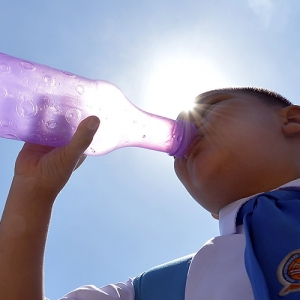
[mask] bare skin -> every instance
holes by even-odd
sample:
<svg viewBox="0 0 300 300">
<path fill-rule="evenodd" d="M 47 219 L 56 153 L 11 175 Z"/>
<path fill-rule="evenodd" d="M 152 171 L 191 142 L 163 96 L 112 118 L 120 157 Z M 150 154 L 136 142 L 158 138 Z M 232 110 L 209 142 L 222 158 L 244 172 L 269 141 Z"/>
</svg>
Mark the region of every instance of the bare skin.
<svg viewBox="0 0 300 300">
<path fill-rule="evenodd" d="M 182 115 L 181 118 L 187 119 L 195 124 L 198 129 L 198 136 L 192 143 L 187 151 L 185 158 L 176 158 L 174 164 L 176 174 L 188 191 L 197 202 L 216 217 L 221 208 L 234 201 L 257 193 L 271 190 L 283 184 L 300 177 L 300 110 L 299 106 L 291 106 L 284 108 L 268 106 L 257 99 L 239 92 L 228 91 L 213 91 L 202 94 L 193 112 L 188 115 Z"/>
<path fill-rule="evenodd" d="M 256 193 L 275 188 L 282 184 L 300 177 L 300 107 L 292 106 L 283 109 L 267 107 L 257 100 L 242 94 L 223 91 L 204 93 L 194 115 L 183 116 L 196 124 L 199 136 L 190 146 L 184 158 L 175 158 L 175 170 L 177 175 L 192 196 L 206 209 L 216 216 L 221 208 L 236 200 Z M 1 221 L 0 228 L 0 282 L 1 300 L 17 300 L 22 299 L 43 300 L 43 262 L 45 245 L 53 204 L 58 194 L 67 182 L 86 148 L 90 144 L 99 124 L 99 120 L 93 116 L 82 122 L 70 143 L 65 147 L 53 149 L 48 147 L 29 144 L 25 144 L 16 161 L 15 173 Z M 208 111 L 203 115 L 203 108 Z"/>
<path fill-rule="evenodd" d="M 0 280 L 1 300 L 17 300 L 21 299 L 40 300 L 44 299 L 43 282 L 43 269 L 44 251 L 51 214 L 53 204 L 58 194 L 69 179 L 77 164 L 81 162 L 83 153 L 90 144 L 99 125 L 99 119 L 95 117 L 89 117 L 81 123 L 69 144 L 64 147 L 54 149 L 49 147 L 25 143 L 16 161 L 15 172 L 10 190 L 2 217 L 0 227 Z"/>
</svg>

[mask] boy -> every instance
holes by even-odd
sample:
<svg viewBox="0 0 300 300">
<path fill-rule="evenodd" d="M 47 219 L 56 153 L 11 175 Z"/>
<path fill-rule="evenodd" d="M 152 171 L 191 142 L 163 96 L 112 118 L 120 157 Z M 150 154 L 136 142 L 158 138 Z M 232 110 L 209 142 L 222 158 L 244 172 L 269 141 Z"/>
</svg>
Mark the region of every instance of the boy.
<svg viewBox="0 0 300 300">
<path fill-rule="evenodd" d="M 292 190 L 295 194 L 300 188 L 300 156 L 300 107 L 292 105 L 289 101 L 277 94 L 264 90 L 247 88 L 210 91 L 198 97 L 194 108 L 188 113 L 182 113 L 179 117 L 193 122 L 197 128 L 198 135 L 188 148 L 184 158 L 175 158 L 175 172 L 193 198 L 216 218 L 220 219 L 221 236 L 207 242 L 192 259 L 187 259 L 188 270 L 184 277 L 181 299 L 189 300 L 204 299 L 247 300 L 254 299 L 276 299 L 281 296 L 290 299 L 300 299 L 299 287 L 289 282 L 289 278 L 297 280 L 297 250 L 300 246 L 295 235 L 296 244 L 285 262 L 285 255 L 275 262 L 277 270 L 285 269 L 287 264 L 292 273 L 270 274 L 271 280 L 275 279 L 276 288 L 271 288 L 267 278 L 260 277 L 261 251 L 256 251 L 257 241 L 257 231 L 264 233 L 264 227 L 252 232 L 252 225 L 250 217 L 256 218 L 256 213 L 246 213 L 241 216 L 238 212 L 243 210 L 245 201 L 250 204 L 254 195 L 280 188 L 280 191 Z M 67 182 L 83 153 L 91 141 L 99 125 L 99 120 L 95 117 L 89 117 L 83 121 L 69 144 L 65 147 L 53 149 L 44 146 L 25 144 L 16 161 L 15 173 L 1 222 L 0 231 L 0 283 L 1 299 L 6 300 L 22 299 L 43 300 L 43 258 L 47 232 L 52 206 L 57 195 Z M 142 293 L 145 284 L 139 279 L 151 277 L 150 271 L 137 279 L 99 289 L 93 286 L 82 287 L 61 299 L 73 300 L 150 299 L 157 300 L 155 288 L 161 289 L 160 282 L 166 280 L 166 286 L 173 275 L 176 281 L 177 274 L 173 272 L 155 282 L 154 286 Z M 171 282 L 171 289 L 165 293 L 170 296 L 175 289 L 174 296 L 165 297 L 173 300 L 178 297 L 177 286 Z M 273 252 L 277 255 L 277 249 L 272 248 L 267 251 L 268 257 Z M 285 221 L 280 215 L 275 224 Z M 264 288 L 257 287 L 257 277 Z M 291 211 L 298 213 L 298 206 Z M 251 273 L 252 266 L 258 267 Z M 246 250 L 244 263 L 245 244 Z"/>
</svg>

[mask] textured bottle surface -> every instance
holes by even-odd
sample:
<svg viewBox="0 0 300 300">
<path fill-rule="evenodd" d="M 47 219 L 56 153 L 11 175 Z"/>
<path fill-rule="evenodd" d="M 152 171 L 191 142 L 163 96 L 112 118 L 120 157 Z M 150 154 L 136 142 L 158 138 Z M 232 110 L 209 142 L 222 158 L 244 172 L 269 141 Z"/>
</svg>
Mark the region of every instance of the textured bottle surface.
<svg viewBox="0 0 300 300">
<path fill-rule="evenodd" d="M 70 139 L 74 133 L 80 121 L 87 116 L 87 112 L 88 106 L 83 108 L 81 99 L 85 92 L 85 87 L 89 85 L 83 78 L 79 78 L 69 73 L 65 73 L 43 66 L 24 61 L 1 54 L 0 61 L 0 133 L 3 137 L 54 146 L 60 146 L 66 144 Z"/>
<path fill-rule="evenodd" d="M 91 80 L 66 72 L 6 55 L 0 53 L 0 136 L 7 138 L 57 147 L 64 145 L 70 140 L 80 122 L 89 115 L 97 115 L 101 121 L 101 125 L 92 143 L 85 153 L 89 155 L 101 155 L 121 147 L 136 146 L 165 152 L 169 152 L 181 138 L 175 130 L 178 125 L 176 121 L 144 112 L 132 104 L 117 87 L 108 82 Z"/>
</svg>

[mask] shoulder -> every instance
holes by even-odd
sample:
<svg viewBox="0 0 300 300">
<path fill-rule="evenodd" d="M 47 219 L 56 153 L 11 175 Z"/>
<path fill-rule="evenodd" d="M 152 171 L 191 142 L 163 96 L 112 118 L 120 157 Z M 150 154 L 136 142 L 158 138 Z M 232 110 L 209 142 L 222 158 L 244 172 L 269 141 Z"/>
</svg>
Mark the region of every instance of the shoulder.
<svg viewBox="0 0 300 300">
<path fill-rule="evenodd" d="M 185 290 L 185 286 L 187 275 L 191 260 L 194 256 L 194 254 L 191 254 L 154 267 L 134 278 L 133 284 L 135 290 L 136 300 L 159 299 L 164 299 L 165 295 L 169 295 L 173 293 L 179 295 L 184 295 Z M 169 299 L 173 299 L 172 297 Z"/>
</svg>

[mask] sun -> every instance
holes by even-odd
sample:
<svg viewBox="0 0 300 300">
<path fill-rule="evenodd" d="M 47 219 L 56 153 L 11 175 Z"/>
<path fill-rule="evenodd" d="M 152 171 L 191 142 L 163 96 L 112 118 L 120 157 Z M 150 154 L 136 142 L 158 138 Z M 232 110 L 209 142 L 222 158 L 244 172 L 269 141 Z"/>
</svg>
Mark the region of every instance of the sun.
<svg viewBox="0 0 300 300">
<path fill-rule="evenodd" d="M 216 66 L 213 62 L 206 58 L 199 58 L 179 57 L 177 56 L 156 61 L 153 67 L 149 72 L 143 100 L 144 109 L 152 113 L 164 116 L 170 118 L 176 118 L 179 112 L 184 110 L 186 111 L 192 109 L 195 97 L 200 93 L 217 88 L 229 86 L 229 81 Z"/>
</svg>

